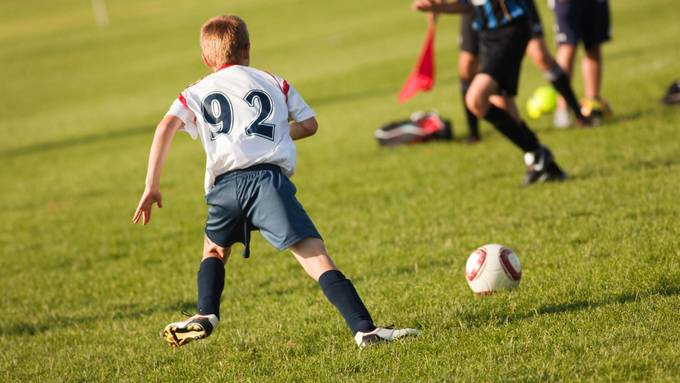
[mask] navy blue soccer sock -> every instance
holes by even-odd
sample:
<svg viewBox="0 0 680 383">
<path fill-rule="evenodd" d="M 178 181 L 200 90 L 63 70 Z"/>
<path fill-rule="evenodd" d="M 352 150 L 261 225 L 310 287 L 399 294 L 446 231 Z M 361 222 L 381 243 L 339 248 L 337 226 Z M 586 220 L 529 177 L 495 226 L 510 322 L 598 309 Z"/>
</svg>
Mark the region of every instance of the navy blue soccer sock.
<svg viewBox="0 0 680 383">
<path fill-rule="evenodd" d="M 484 117 L 484 118 L 491 123 L 494 127 L 511 141 L 525 152 L 532 152 L 540 148 L 540 142 L 536 136 L 528 127 L 524 122 L 517 122 L 505 111 L 492 104 Z"/>
<path fill-rule="evenodd" d="M 198 290 L 198 310 L 199 314 L 204 315 L 215 314 L 219 319 L 220 299 L 223 291 L 225 278 L 225 268 L 223 262 L 219 259 L 214 257 L 210 257 L 203 260 L 200 265 L 197 278 Z"/>
<path fill-rule="evenodd" d="M 477 138 L 481 137 L 480 136 L 478 125 L 478 119 L 476 115 L 470 111 L 466 104 L 465 97 L 467 92 L 469 88 L 470 82 L 462 79 L 461 78 L 460 82 L 463 106 L 465 111 L 467 123 L 469 131 L 470 136 Z"/>
<path fill-rule="evenodd" d="M 370 315 L 353 285 L 339 270 L 329 270 L 321 275 L 319 279 L 319 284 L 323 292 L 331 303 L 337 308 L 354 334 L 358 332 L 368 332 L 372 331 L 376 328 Z"/>
</svg>

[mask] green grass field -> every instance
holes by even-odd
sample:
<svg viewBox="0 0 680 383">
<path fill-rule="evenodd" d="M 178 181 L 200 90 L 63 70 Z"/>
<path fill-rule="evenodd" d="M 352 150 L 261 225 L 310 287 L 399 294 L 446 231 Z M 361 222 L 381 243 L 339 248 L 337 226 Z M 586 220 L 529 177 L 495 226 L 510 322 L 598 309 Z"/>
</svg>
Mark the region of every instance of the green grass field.
<svg viewBox="0 0 680 383">
<path fill-rule="evenodd" d="M 409 10 L 409 1 L 205 1 L 109 0 L 110 27 L 97 29 L 88 0 L 0 2 L 0 247 L 0 382 L 143 381 L 679 381 L 680 369 L 680 108 L 664 108 L 657 102 L 670 82 L 680 76 L 680 13 L 675 0 L 612 0 L 615 40 L 605 47 L 606 70 L 603 93 L 615 110 L 615 119 L 596 129 L 553 130 L 549 116 L 531 123 L 572 177 L 567 183 L 520 188 L 524 170 L 520 152 L 487 125 L 483 125 L 484 143 L 471 147 L 455 141 L 385 150 L 376 145 L 371 133 L 384 122 L 402 118 L 415 110 L 435 108 L 455 122 L 459 139 L 465 133 L 455 70 L 458 17 L 441 17 L 437 38 L 438 79 L 434 90 L 398 107 L 395 96 L 414 63 L 425 31 L 425 18 Z M 143 189 L 148 150 L 155 125 L 181 89 L 205 74 L 198 46 L 198 29 L 206 18 L 226 11 L 242 15 L 250 25 L 253 66 L 277 72 L 298 88 L 317 113 L 321 128 L 316 136 L 298 143 L 297 193 L 326 239 L 330 254 L 354 283 L 379 324 L 420 327 L 421 337 L 359 351 L 340 316 L 287 252 L 277 252 L 255 234 L 251 259 L 241 259 L 238 245 L 228 265 L 220 328 L 209 339 L 173 351 L 158 336 L 165 323 L 182 318 L 180 310 L 193 310 L 205 214 L 202 185 L 205 158 L 199 143 L 182 134 L 174 141 L 163 177 L 164 209 L 156 210 L 151 225 L 134 227 L 129 221 Z M 490 241 L 513 247 L 523 261 L 524 277 L 517 291 L 479 298 L 471 293 L 462 274 L 468 253 Z M 523 105 L 532 90 L 545 82 L 527 59 L 518 100 Z M 554 18 L 539 0 L 547 31 Z M 580 94 L 583 88 L 577 71 L 574 84 Z"/>
</svg>

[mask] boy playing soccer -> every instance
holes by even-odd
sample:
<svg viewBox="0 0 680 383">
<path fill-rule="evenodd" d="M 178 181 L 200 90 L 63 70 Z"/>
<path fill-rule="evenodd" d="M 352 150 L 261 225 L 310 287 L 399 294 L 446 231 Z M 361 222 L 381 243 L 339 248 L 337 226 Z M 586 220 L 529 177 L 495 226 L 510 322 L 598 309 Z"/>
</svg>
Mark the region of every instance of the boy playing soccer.
<svg viewBox="0 0 680 383">
<path fill-rule="evenodd" d="M 524 159 L 527 169 L 524 185 L 547 181 L 561 181 L 567 176 L 556 163 L 550 150 L 542 144 L 536 136 L 521 119 L 515 103 L 522 60 L 531 36 L 532 27 L 525 0 L 416 0 L 411 4 L 414 9 L 425 12 L 442 13 L 462 13 L 473 12 L 473 26 L 479 33 L 479 54 L 480 66 L 468 88 L 465 98 L 467 108 L 478 118 L 484 118 L 524 152 Z"/>
<path fill-rule="evenodd" d="M 317 129 L 315 115 L 296 90 L 284 80 L 271 74 L 249 67 L 250 42 L 246 24 L 238 16 L 226 15 L 209 19 L 201 28 L 200 41 L 204 63 L 214 72 L 185 89 L 175 101 L 157 127 L 150 151 L 145 189 L 133 218 L 133 222 L 149 223 L 153 203 L 161 207 L 159 183 L 163 163 L 176 130 L 184 130 L 194 138 L 199 137 L 207 154 L 205 187 L 208 210 L 202 261 L 198 273 L 198 313 L 185 321 L 172 323 L 164 328 L 163 337 L 173 348 L 209 336 L 218 324 L 220 300 L 224 285 L 224 265 L 229 258 L 232 243 L 241 242 L 245 245 L 244 256 L 248 257 L 250 230 L 259 230 L 268 242 L 280 250 L 289 248 L 309 276 L 316 280 L 329 301 L 338 309 L 352 331 L 359 348 L 375 342 L 392 340 L 417 333 L 415 329 L 394 329 L 375 327 L 369 313 L 352 284 L 337 268 L 327 253 L 321 236 L 295 196 L 296 190 L 288 178 L 293 172 L 296 162 L 296 153 L 293 141 L 313 135 Z"/>
</svg>

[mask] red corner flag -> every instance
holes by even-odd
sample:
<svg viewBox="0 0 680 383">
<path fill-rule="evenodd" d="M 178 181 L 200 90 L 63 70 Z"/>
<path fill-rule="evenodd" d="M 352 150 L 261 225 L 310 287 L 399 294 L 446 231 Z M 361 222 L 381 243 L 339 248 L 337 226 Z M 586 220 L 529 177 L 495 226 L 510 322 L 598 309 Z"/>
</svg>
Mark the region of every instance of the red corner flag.
<svg viewBox="0 0 680 383">
<path fill-rule="evenodd" d="M 420 91 L 429 91 L 432 87 L 434 83 L 434 76 L 435 72 L 434 61 L 434 46 L 435 22 L 430 20 L 427 34 L 421 50 L 420 56 L 416 66 L 411 73 L 404 84 L 398 96 L 399 103 L 404 103 Z"/>
</svg>

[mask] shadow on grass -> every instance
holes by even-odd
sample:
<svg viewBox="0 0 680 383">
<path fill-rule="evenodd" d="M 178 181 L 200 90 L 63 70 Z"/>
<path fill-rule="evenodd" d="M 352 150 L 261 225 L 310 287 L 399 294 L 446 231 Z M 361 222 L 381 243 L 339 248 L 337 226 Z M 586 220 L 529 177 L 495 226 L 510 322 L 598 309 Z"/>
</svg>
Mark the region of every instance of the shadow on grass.
<svg viewBox="0 0 680 383">
<path fill-rule="evenodd" d="M 630 161 L 621 165 L 622 170 L 609 169 L 605 168 L 592 168 L 576 175 L 570 175 L 569 180 L 584 180 L 600 178 L 604 178 L 623 173 L 646 171 L 651 171 L 671 168 L 680 165 L 680 158 L 675 155 L 670 155 L 652 159 L 641 159 Z"/>
<path fill-rule="evenodd" d="M 590 310 L 611 305 L 620 305 L 643 300 L 651 297 L 660 296 L 673 296 L 680 295 L 680 285 L 674 284 L 668 281 L 661 281 L 654 287 L 645 291 L 629 292 L 610 296 L 594 300 L 579 300 L 567 302 L 544 305 L 528 312 L 512 314 L 505 316 L 501 313 L 497 312 L 488 312 L 481 314 L 468 315 L 462 314 L 461 318 L 465 323 L 471 327 L 481 327 L 485 325 L 492 324 L 499 326 L 514 322 L 533 319 L 545 315 L 569 313 Z"/>
<path fill-rule="evenodd" d="M 0 158 L 9 158 L 64 149 L 116 139 L 145 134 L 149 134 L 153 131 L 153 127 L 145 126 L 106 132 L 98 133 L 49 142 L 39 143 L 31 145 L 0 151 Z"/>
<path fill-rule="evenodd" d="M 164 306 L 150 307 L 143 307 L 139 304 L 128 304 L 116 305 L 107 309 L 103 309 L 101 313 L 93 315 L 58 316 L 37 322 L 31 321 L 5 322 L 0 325 L 0 336 L 32 336 L 39 335 L 48 331 L 66 328 L 90 327 L 94 322 L 103 321 L 134 320 L 142 318 L 158 312 L 173 312 L 178 314 L 172 317 L 178 319 L 182 317 L 181 311 L 192 312 L 196 306 L 196 302 L 178 301 Z"/>
<path fill-rule="evenodd" d="M 617 114 L 605 120 L 601 125 L 592 127 L 580 127 L 575 124 L 568 128 L 564 129 L 560 128 L 556 128 L 551 125 L 544 125 L 535 129 L 539 136 L 563 133 L 566 132 L 586 132 L 594 130 L 617 128 L 617 124 L 622 123 L 639 120 L 640 118 L 654 114 L 654 109 L 650 108 L 623 114 Z M 530 121 L 529 126 L 534 129 Z"/>
</svg>

